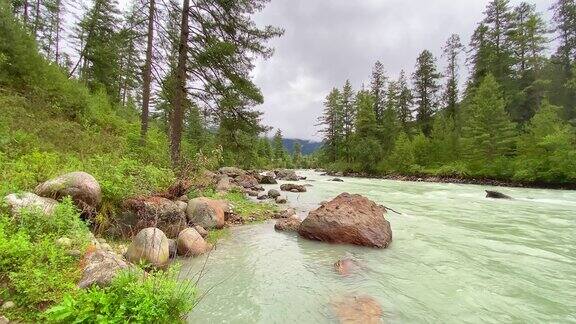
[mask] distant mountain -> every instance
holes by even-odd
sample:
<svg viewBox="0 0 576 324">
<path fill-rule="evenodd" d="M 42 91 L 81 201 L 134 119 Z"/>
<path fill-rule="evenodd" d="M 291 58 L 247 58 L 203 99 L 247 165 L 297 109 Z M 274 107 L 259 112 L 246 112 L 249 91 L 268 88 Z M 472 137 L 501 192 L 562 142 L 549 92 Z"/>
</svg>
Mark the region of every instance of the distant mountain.
<svg viewBox="0 0 576 324">
<path fill-rule="evenodd" d="M 292 139 L 286 138 L 284 139 L 283 140 L 283 144 L 287 151 L 291 153 L 292 153 L 294 144 L 298 140 L 302 146 L 302 154 L 304 155 L 308 155 L 319 149 L 323 143 L 314 141 L 298 139 Z"/>
</svg>

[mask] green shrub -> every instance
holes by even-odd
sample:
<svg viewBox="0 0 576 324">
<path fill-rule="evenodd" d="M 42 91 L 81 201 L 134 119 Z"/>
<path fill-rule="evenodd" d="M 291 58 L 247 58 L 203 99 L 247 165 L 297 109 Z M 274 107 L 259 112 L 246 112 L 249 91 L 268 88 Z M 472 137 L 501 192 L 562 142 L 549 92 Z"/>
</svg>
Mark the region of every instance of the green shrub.
<svg viewBox="0 0 576 324">
<path fill-rule="evenodd" d="M 56 207 L 53 215 L 49 216 L 35 210 L 23 210 L 17 217 L 11 218 L 5 213 L 0 214 L 0 298 L 14 301 L 18 307 L 9 311 L 8 315 L 10 319 L 17 320 L 34 321 L 38 319 L 39 310 L 55 302 L 60 301 L 64 294 L 75 289 L 80 276 L 78 260 L 68 254 L 68 249 L 55 244 L 56 239 L 65 236 L 73 240 L 73 247 L 83 251 L 86 247 L 88 230 L 86 225 L 81 221 L 79 213 L 70 200 L 67 199 Z"/>
<path fill-rule="evenodd" d="M 144 323 L 172 323 L 181 321 L 193 308 L 196 295 L 196 291 L 191 281 L 177 281 L 178 268 L 172 268 L 167 272 L 158 272 L 142 276 L 139 272 L 131 271 L 121 272 L 113 281 L 110 286 L 103 288 L 95 287 L 65 296 L 61 303 L 53 307 L 46 312 L 46 318 L 49 322 L 60 323 Z"/>
</svg>

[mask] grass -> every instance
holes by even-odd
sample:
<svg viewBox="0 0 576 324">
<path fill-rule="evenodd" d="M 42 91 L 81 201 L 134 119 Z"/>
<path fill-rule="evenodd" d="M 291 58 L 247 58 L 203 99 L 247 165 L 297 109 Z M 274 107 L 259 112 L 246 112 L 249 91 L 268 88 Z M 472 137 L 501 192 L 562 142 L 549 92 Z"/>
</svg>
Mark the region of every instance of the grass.
<svg viewBox="0 0 576 324">
<path fill-rule="evenodd" d="M 189 194 L 190 198 L 201 197 L 205 197 L 228 201 L 232 206 L 233 212 L 243 218 L 246 223 L 261 222 L 271 218 L 273 214 L 279 211 L 278 205 L 267 202 L 256 202 L 250 199 L 242 192 L 232 190 L 225 193 L 219 193 L 210 188 L 201 192 L 194 191 Z"/>
<path fill-rule="evenodd" d="M 216 244 L 220 239 L 229 237 L 231 233 L 229 228 L 222 228 L 224 229 L 220 229 L 210 230 L 206 238 L 206 241 L 211 244 Z"/>
</svg>

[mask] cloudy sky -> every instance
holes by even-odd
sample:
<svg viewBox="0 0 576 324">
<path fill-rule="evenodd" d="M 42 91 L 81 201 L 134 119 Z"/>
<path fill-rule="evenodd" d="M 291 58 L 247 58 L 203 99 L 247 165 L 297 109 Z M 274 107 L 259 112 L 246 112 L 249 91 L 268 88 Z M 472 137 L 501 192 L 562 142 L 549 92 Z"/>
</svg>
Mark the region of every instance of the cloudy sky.
<svg viewBox="0 0 576 324">
<path fill-rule="evenodd" d="M 430 49 L 439 59 L 439 64 L 443 65 L 440 55 L 442 46 L 451 33 L 456 33 L 460 35 L 464 44 L 468 44 L 471 35 L 489 0 L 272 0 L 256 18 L 258 25 L 271 24 L 285 29 L 285 35 L 269 43 L 275 48 L 275 55 L 267 61 L 259 61 L 254 72 L 255 81 L 261 88 L 265 97 L 265 103 L 258 108 L 264 112 L 264 123 L 275 128 L 280 128 L 286 138 L 320 139 L 315 121 L 321 113 L 323 99 L 334 86 L 340 87 L 348 78 L 356 89 L 368 84 L 372 66 L 377 59 L 383 62 L 389 76 L 396 78 L 402 69 L 412 73 L 416 57 L 423 49 Z M 537 9 L 549 17 L 548 10 L 553 0 L 527 0 L 537 5 Z M 513 5 L 521 2 L 512 0 Z"/>
</svg>

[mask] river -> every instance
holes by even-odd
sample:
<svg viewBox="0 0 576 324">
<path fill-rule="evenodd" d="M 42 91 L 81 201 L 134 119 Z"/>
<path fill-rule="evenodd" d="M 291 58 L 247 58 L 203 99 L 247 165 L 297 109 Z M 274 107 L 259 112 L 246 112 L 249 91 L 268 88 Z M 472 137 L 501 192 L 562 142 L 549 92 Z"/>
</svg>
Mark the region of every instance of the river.
<svg viewBox="0 0 576 324">
<path fill-rule="evenodd" d="M 403 214 L 388 213 L 386 217 L 390 222 L 393 232 L 393 243 L 385 250 L 343 245 L 335 245 L 301 239 L 296 233 L 274 232 L 273 221 L 233 228 L 230 237 L 221 240 L 208 258 L 182 259 L 182 276 L 192 276 L 206 266 L 199 284 L 200 294 L 208 292 L 187 319 L 192 323 L 335 323 L 336 318 L 330 305 L 337 298 L 351 294 L 373 296 L 383 308 L 383 323 L 506 323 L 576 322 L 576 191 L 490 187 L 512 196 L 515 200 L 496 200 L 484 198 L 487 186 L 407 182 L 343 177 L 344 182 L 330 182 L 331 178 L 312 171 L 299 171 L 309 179 L 301 182 L 312 185 L 305 194 L 288 193 L 289 204 L 303 217 L 323 200 L 328 200 L 343 192 L 358 193 Z M 344 257 L 355 259 L 361 268 L 352 275 L 343 277 L 335 272 L 333 263 Z"/>
</svg>

